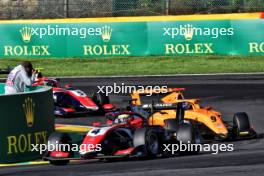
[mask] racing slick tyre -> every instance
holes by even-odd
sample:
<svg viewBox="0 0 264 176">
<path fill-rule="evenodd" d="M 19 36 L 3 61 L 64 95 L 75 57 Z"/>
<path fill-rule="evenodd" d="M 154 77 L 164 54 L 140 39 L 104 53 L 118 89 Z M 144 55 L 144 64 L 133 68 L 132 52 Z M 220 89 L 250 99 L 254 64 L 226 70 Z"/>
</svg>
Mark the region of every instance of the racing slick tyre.
<svg viewBox="0 0 264 176">
<path fill-rule="evenodd" d="M 59 166 L 67 165 L 69 162 L 69 160 L 50 160 L 50 162 L 49 160 L 50 164 L 54 165 Z"/>
<path fill-rule="evenodd" d="M 49 145 L 52 145 L 57 146 L 59 144 L 69 144 L 71 147 L 71 139 L 68 133 L 65 133 L 55 132 L 53 133 L 49 136 L 48 141 Z M 69 163 L 69 160 L 59 160 L 53 159 L 55 160 L 49 160 L 50 164 L 57 165 L 65 165 Z M 48 157 L 50 153 L 49 151 L 46 151 L 45 155 Z M 65 152 L 69 152 L 71 151 L 67 151 Z"/>
<path fill-rule="evenodd" d="M 240 137 L 244 135 L 249 135 L 249 134 L 251 130 L 249 119 L 248 115 L 244 112 L 238 112 L 240 113 L 235 113 L 233 119 L 233 129 L 234 137 Z"/>
<path fill-rule="evenodd" d="M 106 94 L 102 93 L 94 93 L 92 96 L 93 101 L 96 103 L 99 108 L 98 112 L 99 114 L 103 114 L 105 113 L 105 109 L 103 107 L 105 104 L 109 104 L 110 102 L 108 95 L 107 97 Z"/>
<path fill-rule="evenodd" d="M 164 120 L 165 127 L 164 125 L 165 130 L 167 130 L 169 132 L 176 132 L 179 126 L 176 120 L 174 119 L 168 119 Z"/>
<path fill-rule="evenodd" d="M 133 145 L 135 148 L 138 147 L 144 150 L 146 156 L 151 158 L 155 157 L 160 153 L 160 149 L 159 138 L 157 134 L 153 129 L 142 128 L 137 130 L 136 130 L 134 134 L 133 141 Z"/>
<path fill-rule="evenodd" d="M 94 93 L 93 96 L 92 95 L 94 101 L 97 105 L 102 106 L 106 104 L 109 104 L 110 102 L 108 95 L 107 97 L 106 94 L 102 93 Z"/>
<path fill-rule="evenodd" d="M 197 128 L 196 128 L 191 124 L 184 123 L 184 124 L 179 125 L 179 126 L 176 132 L 176 137 L 177 141 L 183 144 L 188 144 L 186 145 L 193 144 L 197 144 L 201 143 L 201 137 Z M 200 152 L 200 148 L 198 147 L 196 148 L 195 146 L 195 150 L 187 151 L 189 150 L 183 151 L 179 151 L 179 154 L 182 155 L 191 155 L 198 154 Z"/>
</svg>

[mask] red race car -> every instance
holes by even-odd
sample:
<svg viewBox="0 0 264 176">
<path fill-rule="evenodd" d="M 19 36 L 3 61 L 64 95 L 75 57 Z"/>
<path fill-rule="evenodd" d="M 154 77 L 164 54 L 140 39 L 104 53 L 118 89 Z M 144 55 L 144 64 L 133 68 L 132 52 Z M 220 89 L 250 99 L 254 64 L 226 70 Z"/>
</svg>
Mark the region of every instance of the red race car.
<svg viewBox="0 0 264 176">
<path fill-rule="evenodd" d="M 119 112 L 112 112 L 105 115 L 109 123 L 103 126 L 98 124 L 85 134 L 84 135 L 73 133 L 62 133 L 56 132 L 50 135 L 48 141 L 48 146 L 58 146 L 50 150 L 46 151 L 44 155 L 44 160 L 49 160 L 51 164 L 60 165 L 66 164 L 71 160 L 96 159 L 105 159 L 103 160 L 118 158 L 145 157 L 155 157 L 164 155 L 164 144 L 173 144 L 181 142 L 184 143 L 199 143 L 200 141 L 197 129 L 192 124 L 184 123 L 184 107 L 182 102 L 177 104 L 167 104 L 164 106 L 160 104 L 154 105 L 141 106 L 142 110 L 158 110 L 171 108 L 173 109 L 177 108 L 178 113 L 176 118 L 164 122 L 166 123 L 165 127 L 149 125 L 147 118 L 137 113 L 131 111 Z M 62 148 L 59 146 L 69 146 L 66 148 Z M 72 149 L 74 148 L 78 151 Z"/>
<path fill-rule="evenodd" d="M 115 106 L 112 104 L 110 104 L 109 97 L 108 98 L 105 94 L 97 93 L 93 94 L 91 98 L 85 93 L 81 90 L 73 88 L 71 85 L 66 85 L 64 88 L 60 87 L 60 83 L 59 80 L 52 78 L 43 77 L 40 72 L 38 75 L 35 81 L 34 86 L 49 86 L 53 87 L 53 94 L 54 102 L 55 106 L 54 113 L 57 116 L 66 117 L 70 117 L 75 115 L 79 115 L 89 113 L 93 113 L 93 112 L 102 114 L 103 113 L 115 110 Z"/>
</svg>

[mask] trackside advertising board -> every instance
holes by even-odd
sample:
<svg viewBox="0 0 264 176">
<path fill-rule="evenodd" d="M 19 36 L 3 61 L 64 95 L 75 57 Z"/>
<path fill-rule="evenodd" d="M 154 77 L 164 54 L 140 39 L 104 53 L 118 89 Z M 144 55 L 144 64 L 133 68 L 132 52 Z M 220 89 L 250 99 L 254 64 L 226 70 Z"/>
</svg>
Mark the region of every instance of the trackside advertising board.
<svg viewBox="0 0 264 176">
<path fill-rule="evenodd" d="M 41 158 L 41 155 L 36 151 L 32 152 L 33 146 L 31 145 L 46 143 L 48 137 L 50 133 L 54 131 L 53 102 L 52 93 L 51 89 L 41 89 L 31 92 L 21 94 L 7 95 L 3 95 L 3 90 L 4 84 L 0 84 L 1 95 L 0 96 L 0 107 L 1 120 L 0 127 L 1 131 L 0 136 L 1 140 L 0 147 L 0 163 L 8 163 L 25 161 L 29 161 L 35 159 Z"/>
<path fill-rule="evenodd" d="M 16 57 L 31 58 L 46 58 L 51 57 L 55 58 L 76 57 L 95 58 L 117 56 L 147 56 L 154 55 L 158 56 L 175 55 L 204 55 L 208 54 L 231 55 L 264 55 L 264 21 L 262 13 L 250 13 L 248 14 L 203 15 L 188 16 L 139 17 L 84 19 L 30 20 L 0 21 L 0 58 L 12 58 Z"/>
</svg>

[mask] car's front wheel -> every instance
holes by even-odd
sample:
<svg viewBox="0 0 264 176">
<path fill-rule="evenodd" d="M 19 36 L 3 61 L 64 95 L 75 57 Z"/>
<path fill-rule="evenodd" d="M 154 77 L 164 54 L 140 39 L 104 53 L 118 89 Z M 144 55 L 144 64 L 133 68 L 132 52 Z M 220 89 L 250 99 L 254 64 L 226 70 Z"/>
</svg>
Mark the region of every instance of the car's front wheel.
<svg viewBox="0 0 264 176">
<path fill-rule="evenodd" d="M 249 119 L 248 115 L 244 112 L 238 112 L 240 113 L 235 113 L 233 119 L 233 131 L 234 137 L 238 138 L 241 137 L 250 135 L 251 128 Z"/>
<path fill-rule="evenodd" d="M 68 133 L 65 133 L 55 132 L 51 134 L 48 139 L 48 144 L 52 146 L 58 146 L 60 144 L 66 144 L 70 146 L 71 144 L 71 139 Z M 55 159 L 49 160 L 50 164 L 57 165 L 65 165 L 69 163 L 69 160 L 65 159 L 63 159 L 63 160 L 59 158 L 56 161 L 56 158 L 53 158 Z M 46 151 L 45 154 L 46 157 L 50 157 L 49 156 L 52 151 Z M 63 151 L 66 152 L 71 152 L 69 151 Z"/>
</svg>

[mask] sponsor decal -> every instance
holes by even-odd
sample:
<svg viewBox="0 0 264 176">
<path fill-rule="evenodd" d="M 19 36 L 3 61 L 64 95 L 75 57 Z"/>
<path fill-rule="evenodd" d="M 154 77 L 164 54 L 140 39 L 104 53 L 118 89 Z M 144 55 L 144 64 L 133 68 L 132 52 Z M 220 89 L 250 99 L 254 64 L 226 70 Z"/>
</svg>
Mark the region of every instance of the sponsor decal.
<svg viewBox="0 0 264 176">
<path fill-rule="evenodd" d="M 252 42 L 250 43 L 249 44 L 249 53 L 264 53 L 264 42 L 259 43 L 257 42 Z"/>
<path fill-rule="evenodd" d="M 32 35 L 32 28 L 28 27 L 22 27 L 24 28 L 20 29 L 21 36 L 23 41 L 26 43 L 30 42 Z"/>
<path fill-rule="evenodd" d="M 49 50 L 50 46 L 48 45 L 28 45 L 32 40 L 32 39 L 34 32 L 34 28 L 29 27 L 25 26 L 26 27 L 22 27 L 19 31 L 21 36 L 22 41 L 27 45 L 5 45 L 4 48 L 4 56 L 50 56 L 51 54 Z"/>
<path fill-rule="evenodd" d="M 47 56 L 51 55 L 49 51 L 49 46 L 47 45 L 35 45 L 31 46 L 23 45 L 17 45 L 13 46 L 11 45 L 8 45 L 4 46 L 4 56 Z"/>
<path fill-rule="evenodd" d="M 28 127 L 32 127 L 34 122 L 34 115 L 35 103 L 32 98 L 28 98 L 30 97 L 26 98 L 23 104 L 24 114 L 25 112 L 26 122 Z"/>
<path fill-rule="evenodd" d="M 6 137 L 7 141 L 7 146 L 8 144 L 7 150 L 8 148 L 7 153 L 8 155 L 15 154 L 23 153 L 32 151 L 32 144 L 40 144 L 47 143 L 47 131 L 38 131 L 40 132 L 28 133 L 27 134 L 11 135 Z"/>
<path fill-rule="evenodd" d="M 102 27 L 102 35 L 101 35 L 104 42 L 109 42 L 111 38 L 112 32 L 112 28 L 109 26 L 106 26 Z"/>
<path fill-rule="evenodd" d="M 45 131 L 40 131 L 29 133 L 24 133 L 13 135 L 8 136 L 6 137 L 7 143 L 7 153 L 8 155 L 25 153 L 27 152 L 31 152 L 32 148 L 32 144 L 37 144 L 46 143 L 47 141 L 47 131 L 43 130 Z M 22 105 L 23 110 L 25 118 L 26 126 L 28 128 L 32 128 L 34 124 L 35 114 L 35 109 L 36 105 L 32 98 L 29 98 L 29 97 L 25 99 L 23 104 Z"/>
<path fill-rule="evenodd" d="M 234 28 L 221 28 L 195 27 L 191 24 L 188 24 L 184 25 L 179 25 L 178 27 L 168 28 L 163 28 L 163 36 L 169 37 L 172 39 L 176 39 L 176 37 L 183 36 L 184 38 L 187 42 L 192 40 L 196 36 L 206 36 L 217 39 L 220 36 L 225 36 L 229 35 L 230 36 L 234 35 Z M 215 52 L 214 53 L 213 43 L 166 43 L 164 49 L 164 53 L 167 55 L 188 54 L 214 54 Z"/>
<path fill-rule="evenodd" d="M 101 28 L 101 35 L 102 39 L 105 44 L 103 45 L 98 44 L 96 45 L 83 45 L 84 56 L 94 56 L 92 55 L 101 56 L 110 56 L 125 55 L 129 55 L 131 54 L 130 49 L 130 45 L 126 44 L 116 44 L 110 45 L 112 44 L 107 44 L 111 39 L 112 34 L 113 30 L 111 27 L 106 25 Z"/>
<path fill-rule="evenodd" d="M 171 54 L 213 54 L 214 52 L 213 47 L 213 43 L 202 43 L 188 44 L 184 44 L 178 43 L 180 44 L 165 44 L 165 53 L 166 55 Z"/>
</svg>

